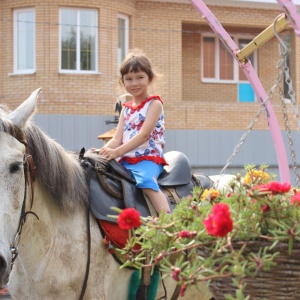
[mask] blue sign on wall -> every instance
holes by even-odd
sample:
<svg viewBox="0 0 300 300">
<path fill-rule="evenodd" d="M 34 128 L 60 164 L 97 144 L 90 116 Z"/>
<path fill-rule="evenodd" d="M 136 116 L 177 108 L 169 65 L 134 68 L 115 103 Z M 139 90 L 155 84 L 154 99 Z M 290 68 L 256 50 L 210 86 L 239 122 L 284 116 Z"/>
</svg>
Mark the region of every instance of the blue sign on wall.
<svg viewBox="0 0 300 300">
<path fill-rule="evenodd" d="M 250 83 L 239 83 L 238 86 L 238 96 L 239 102 L 254 102 L 255 100 L 255 94 L 253 89 Z"/>
</svg>

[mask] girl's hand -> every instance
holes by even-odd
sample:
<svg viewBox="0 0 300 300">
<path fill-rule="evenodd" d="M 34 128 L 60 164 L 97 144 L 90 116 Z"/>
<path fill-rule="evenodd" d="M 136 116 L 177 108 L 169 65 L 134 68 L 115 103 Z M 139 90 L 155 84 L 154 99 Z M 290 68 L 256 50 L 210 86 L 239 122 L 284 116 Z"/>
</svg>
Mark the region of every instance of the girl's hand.
<svg viewBox="0 0 300 300">
<path fill-rule="evenodd" d="M 5 287 L 1 288 L 0 289 L 0 296 L 1 296 L 5 295 L 8 291 L 9 290 Z"/>
<path fill-rule="evenodd" d="M 113 159 L 116 159 L 118 156 L 116 152 L 117 152 L 116 149 L 106 148 L 107 147 L 102 147 L 99 151 L 99 155 L 101 155 L 107 159 L 109 161 Z"/>
</svg>

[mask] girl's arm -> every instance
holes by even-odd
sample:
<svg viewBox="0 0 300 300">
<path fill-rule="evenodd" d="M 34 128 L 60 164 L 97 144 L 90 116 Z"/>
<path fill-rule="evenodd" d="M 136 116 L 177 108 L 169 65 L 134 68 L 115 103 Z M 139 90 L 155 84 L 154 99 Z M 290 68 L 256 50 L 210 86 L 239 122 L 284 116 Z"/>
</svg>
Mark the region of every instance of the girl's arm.
<svg viewBox="0 0 300 300">
<path fill-rule="evenodd" d="M 107 159 L 114 159 L 121 156 L 138 147 L 142 144 L 149 139 L 151 133 L 155 127 L 160 116 L 163 108 L 162 103 L 159 101 L 152 100 L 148 108 L 146 118 L 141 128 L 140 132 L 126 143 L 121 145 L 116 148 L 112 149 L 110 145 L 115 145 L 112 140 L 112 144 L 107 144 L 102 148 L 101 148 L 99 153 L 107 157 Z M 114 135 L 118 137 L 119 125 L 116 134 Z M 123 125 L 122 127 L 122 136 L 123 134 Z M 124 125 L 124 118 L 123 123 Z"/>
</svg>

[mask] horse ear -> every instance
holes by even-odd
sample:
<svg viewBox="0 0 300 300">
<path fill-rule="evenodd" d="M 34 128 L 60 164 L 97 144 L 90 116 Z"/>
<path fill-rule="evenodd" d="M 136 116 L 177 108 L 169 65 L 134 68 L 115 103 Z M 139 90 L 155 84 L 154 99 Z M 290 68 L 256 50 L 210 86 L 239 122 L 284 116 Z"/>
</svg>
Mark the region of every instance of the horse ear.
<svg viewBox="0 0 300 300">
<path fill-rule="evenodd" d="M 19 107 L 8 115 L 8 118 L 17 126 L 22 129 L 24 128 L 27 122 L 33 114 L 35 112 L 36 106 L 36 102 L 39 95 L 39 94 L 42 90 L 43 89 L 39 88 L 38 89 L 31 93 L 31 94 L 27 100 L 22 103 Z"/>
</svg>

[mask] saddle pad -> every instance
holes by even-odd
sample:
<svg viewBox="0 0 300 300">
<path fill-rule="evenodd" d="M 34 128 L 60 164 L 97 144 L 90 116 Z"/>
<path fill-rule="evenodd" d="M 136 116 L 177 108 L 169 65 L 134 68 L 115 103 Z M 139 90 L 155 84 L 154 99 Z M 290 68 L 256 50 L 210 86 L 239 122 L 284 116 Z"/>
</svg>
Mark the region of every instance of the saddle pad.
<svg viewBox="0 0 300 300">
<path fill-rule="evenodd" d="M 98 220 L 98 221 L 100 225 L 103 230 L 104 234 L 109 240 L 110 241 L 119 248 L 124 248 L 128 239 L 128 231 L 126 230 L 121 229 L 117 224 L 102 220 Z"/>
<path fill-rule="evenodd" d="M 104 237 L 118 248 L 122 249 L 123 248 L 125 247 L 128 239 L 128 231 L 126 230 L 121 229 L 117 224 L 102 220 L 98 220 L 100 226 L 104 233 Z M 132 248 L 135 250 L 139 250 L 140 249 L 140 245 L 136 245 Z"/>
</svg>

